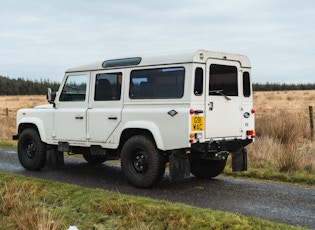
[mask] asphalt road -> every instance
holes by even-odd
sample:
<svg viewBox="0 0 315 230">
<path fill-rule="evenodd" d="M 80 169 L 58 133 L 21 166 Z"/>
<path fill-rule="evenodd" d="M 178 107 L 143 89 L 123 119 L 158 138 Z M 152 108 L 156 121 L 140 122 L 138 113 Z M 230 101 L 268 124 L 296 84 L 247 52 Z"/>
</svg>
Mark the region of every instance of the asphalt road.
<svg viewBox="0 0 315 230">
<path fill-rule="evenodd" d="M 130 186 L 125 180 L 120 167 L 121 164 L 108 162 L 98 166 L 93 166 L 86 163 L 83 159 L 71 157 L 66 157 L 65 161 L 66 165 L 61 167 L 47 166 L 42 171 L 34 172 L 25 170 L 19 163 L 16 151 L 11 149 L 4 149 L 0 148 L 0 171 L 1 171 L 33 177 L 63 182 L 91 188 L 100 188 L 106 190 L 132 195 L 147 197 L 173 202 L 177 202 L 200 207 L 239 213 L 249 216 L 254 216 L 273 221 L 295 225 L 303 226 L 315 229 L 315 189 L 300 186 L 282 185 L 271 183 L 253 181 L 227 178 L 220 176 L 212 180 L 201 180 L 194 177 L 180 183 L 170 183 L 167 172 L 163 180 L 155 187 L 151 189 L 140 189 Z"/>
</svg>

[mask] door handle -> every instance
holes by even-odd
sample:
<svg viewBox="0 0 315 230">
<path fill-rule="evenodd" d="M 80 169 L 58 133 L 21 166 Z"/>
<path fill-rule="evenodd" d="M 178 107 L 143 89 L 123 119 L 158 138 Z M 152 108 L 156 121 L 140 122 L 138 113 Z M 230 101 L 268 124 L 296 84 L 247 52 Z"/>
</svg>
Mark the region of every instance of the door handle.
<svg viewBox="0 0 315 230">
<path fill-rule="evenodd" d="M 208 103 L 209 111 L 211 111 L 213 110 L 213 102 L 210 102 Z"/>
<path fill-rule="evenodd" d="M 117 117 L 108 117 L 109 120 L 117 120 Z"/>
<path fill-rule="evenodd" d="M 76 117 L 75 115 L 75 119 L 79 120 L 83 120 L 83 116 L 81 116 L 77 115 Z"/>
</svg>

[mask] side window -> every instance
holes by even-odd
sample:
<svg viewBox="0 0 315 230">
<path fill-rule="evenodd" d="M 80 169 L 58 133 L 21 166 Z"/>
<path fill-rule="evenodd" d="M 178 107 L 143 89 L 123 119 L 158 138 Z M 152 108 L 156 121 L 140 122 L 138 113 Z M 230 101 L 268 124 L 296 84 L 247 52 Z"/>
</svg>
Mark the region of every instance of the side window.
<svg viewBox="0 0 315 230">
<path fill-rule="evenodd" d="M 88 78 L 87 75 L 71 75 L 69 76 L 68 76 L 60 96 L 59 101 L 85 101 L 86 95 L 87 82 Z"/>
<path fill-rule="evenodd" d="M 250 97 L 251 95 L 251 89 L 250 85 L 251 85 L 250 81 L 250 77 L 249 72 L 244 72 L 243 75 L 243 93 L 244 97 Z"/>
<path fill-rule="evenodd" d="M 184 85 L 185 69 L 182 67 L 172 67 L 170 68 L 147 69 L 139 70 L 132 70 L 130 77 L 130 86 L 129 97 L 132 99 L 155 99 L 178 98 L 182 98 L 184 94 Z"/>
<path fill-rule="evenodd" d="M 103 74 L 98 74 L 96 75 L 95 88 L 95 93 L 94 100 L 97 101 L 105 101 L 120 100 L 121 94 L 122 73 L 101 73 Z"/>
<path fill-rule="evenodd" d="M 231 96 L 238 96 L 238 84 L 237 73 L 237 69 L 235 66 L 231 66 L 212 64 L 210 67 L 209 95 L 217 96 L 221 96 L 216 92 L 221 91 L 224 95 Z"/>
<path fill-rule="evenodd" d="M 194 94 L 197 96 L 201 96 L 203 93 L 203 69 L 199 67 L 197 67 L 195 71 L 195 75 L 194 90 Z"/>
</svg>

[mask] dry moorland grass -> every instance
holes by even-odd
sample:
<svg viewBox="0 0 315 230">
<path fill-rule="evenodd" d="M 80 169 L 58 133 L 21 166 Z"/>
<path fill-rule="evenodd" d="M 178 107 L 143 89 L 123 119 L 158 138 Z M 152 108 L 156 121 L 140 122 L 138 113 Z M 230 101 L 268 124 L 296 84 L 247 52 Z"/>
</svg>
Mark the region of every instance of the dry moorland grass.
<svg viewBox="0 0 315 230">
<path fill-rule="evenodd" d="M 272 168 L 283 172 L 302 171 L 310 173 L 315 173 L 315 143 L 310 141 L 310 131 L 309 106 L 315 107 L 315 90 L 309 91 L 286 91 L 264 92 L 254 92 L 254 106 L 256 110 L 256 127 L 257 137 L 255 143 L 249 146 L 249 163 L 254 167 Z"/>
<path fill-rule="evenodd" d="M 11 140 L 12 136 L 16 131 L 15 132 L 16 121 L 15 123 L 16 116 L 16 112 L 21 108 L 31 108 L 37 105 L 43 104 L 47 103 L 46 96 L 42 95 L 39 96 L 37 95 L 33 96 L 0 96 L 0 140 Z"/>
<path fill-rule="evenodd" d="M 307 110 L 309 106 L 315 106 L 315 90 L 306 90 L 304 91 L 280 91 L 254 92 L 254 106 L 258 113 L 263 112 L 270 109 L 274 109 L 297 110 Z"/>
<path fill-rule="evenodd" d="M 303 171 L 311 173 L 315 173 L 315 142 L 310 142 L 310 131 L 308 107 L 313 106 L 315 112 L 315 90 L 309 91 L 289 91 L 257 92 L 254 93 L 254 106 L 256 110 L 256 127 L 257 137 L 255 142 L 248 147 L 249 159 L 249 166 L 275 169 L 275 170 L 284 172 L 299 171 Z M 16 113 L 19 108 L 27 108 L 46 103 L 46 96 L 0 96 L 0 140 L 10 140 L 15 131 L 15 123 Z"/>
</svg>

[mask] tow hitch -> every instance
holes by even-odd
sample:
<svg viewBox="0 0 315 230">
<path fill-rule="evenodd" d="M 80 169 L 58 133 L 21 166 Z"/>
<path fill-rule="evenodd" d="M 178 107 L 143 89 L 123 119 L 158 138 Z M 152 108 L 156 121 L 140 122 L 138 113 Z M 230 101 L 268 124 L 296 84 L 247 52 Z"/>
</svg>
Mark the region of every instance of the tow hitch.
<svg viewBox="0 0 315 230">
<path fill-rule="evenodd" d="M 215 153 L 214 157 L 218 160 L 226 160 L 228 158 L 229 154 L 229 152 L 225 151 L 221 151 L 217 153 Z"/>
</svg>

